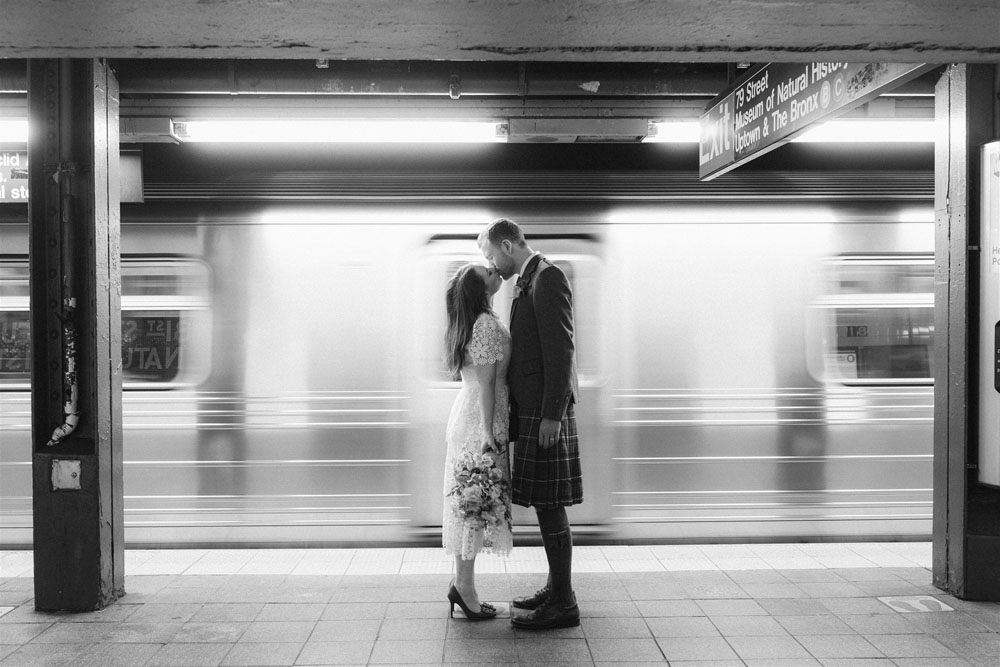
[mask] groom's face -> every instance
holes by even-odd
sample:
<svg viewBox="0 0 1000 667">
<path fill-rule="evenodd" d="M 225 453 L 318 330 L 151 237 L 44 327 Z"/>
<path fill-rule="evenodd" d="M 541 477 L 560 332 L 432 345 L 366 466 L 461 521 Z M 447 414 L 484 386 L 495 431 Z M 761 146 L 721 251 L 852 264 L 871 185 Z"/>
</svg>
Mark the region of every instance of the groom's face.
<svg viewBox="0 0 1000 667">
<path fill-rule="evenodd" d="M 501 277 L 506 280 L 513 276 L 518 267 L 514 266 L 514 260 L 510 252 L 509 243 L 502 241 L 499 245 L 495 245 L 489 242 L 488 239 L 483 239 L 480 245 L 481 252 L 488 263 L 493 267 L 497 269 Z"/>
</svg>

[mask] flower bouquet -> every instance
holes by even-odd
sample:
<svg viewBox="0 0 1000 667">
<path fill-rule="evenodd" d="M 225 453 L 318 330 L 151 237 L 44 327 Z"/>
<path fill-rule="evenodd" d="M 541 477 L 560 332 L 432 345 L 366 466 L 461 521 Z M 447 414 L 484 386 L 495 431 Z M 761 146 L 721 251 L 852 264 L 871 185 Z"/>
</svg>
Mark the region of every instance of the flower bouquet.
<svg viewBox="0 0 1000 667">
<path fill-rule="evenodd" d="M 511 518 L 509 498 L 509 481 L 504 467 L 499 465 L 493 453 L 476 453 L 467 451 L 461 453 L 455 461 L 454 468 L 455 485 L 448 492 L 446 498 L 453 515 L 472 527 L 483 529 L 483 547 L 492 548 L 493 539 L 499 529 L 509 529 Z"/>
</svg>

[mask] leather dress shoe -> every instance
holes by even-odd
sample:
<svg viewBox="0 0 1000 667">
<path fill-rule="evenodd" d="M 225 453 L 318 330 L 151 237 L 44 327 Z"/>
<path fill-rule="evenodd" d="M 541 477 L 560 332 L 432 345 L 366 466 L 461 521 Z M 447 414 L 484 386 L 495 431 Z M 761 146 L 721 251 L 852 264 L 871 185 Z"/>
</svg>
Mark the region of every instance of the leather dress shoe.
<svg viewBox="0 0 1000 667">
<path fill-rule="evenodd" d="M 515 598 L 512 602 L 512 606 L 523 609 L 533 610 L 540 606 L 544 601 L 548 599 L 550 593 L 550 589 L 547 585 L 540 589 L 530 596 L 526 596 Z"/>
<path fill-rule="evenodd" d="M 555 600 L 550 597 L 537 608 L 527 614 L 513 617 L 511 621 L 513 627 L 530 630 L 543 630 L 578 626 L 580 622 L 580 614 L 578 606 L 574 600 L 564 604 L 561 600 Z"/>
</svg>

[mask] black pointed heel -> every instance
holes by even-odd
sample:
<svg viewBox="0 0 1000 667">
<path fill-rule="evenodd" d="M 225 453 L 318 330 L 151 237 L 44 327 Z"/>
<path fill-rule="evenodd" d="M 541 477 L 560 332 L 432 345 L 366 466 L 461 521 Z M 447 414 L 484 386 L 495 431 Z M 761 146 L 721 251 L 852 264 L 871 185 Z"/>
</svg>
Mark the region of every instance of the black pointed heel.
<svg viewBox="0 0 1000 667">
<path fill-rule="evenodd" d="M 448 592 L 448 599 L 450 603 L 449 612 L 449 617 L 453 618 L 454 608 L 456 604 L 460 607 L 468 620 L 475 621 L 490 619 L 496 617 L 496 610 L 491 605 L 481 604 L 479 612 L 474 612 L 467 606 L 454 585 L 452 585 Z"/>
</svg>

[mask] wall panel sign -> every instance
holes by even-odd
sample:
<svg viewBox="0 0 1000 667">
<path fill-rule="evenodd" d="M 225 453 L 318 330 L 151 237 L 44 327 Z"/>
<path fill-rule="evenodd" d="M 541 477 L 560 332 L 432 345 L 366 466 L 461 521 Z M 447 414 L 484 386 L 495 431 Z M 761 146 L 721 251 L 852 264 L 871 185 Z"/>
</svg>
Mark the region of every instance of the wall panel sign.
<svg viewBox="0 0 1000 667">
<path fill-rule="evenodd" d="M 27 203 L 29 198 L 28 153 L 23 150 L 0 150 L 0 203 Z M 142 151 L 131 149 L 120 150 L 119 170 L 120 186 L 119 198 L 121 202 L 143 202 Z"/>
<path fill-rule="evenodd" d="M 825 120 L 858 106 L 883 93 L 932 69 L 934 65 L 879 63 L 771 63 L 746 73 L 731 89 L 714 100 L 700 118 L 699 175 L 701 180 L 710 180 L 785 143 L 817 121 Z"/>
<path fill-rule="evenodd" d="M 0 151 L 0 203 L 26 203 L 28 198 L 28 182 L 27 153 L 23 151 Z"/>
</svg>

